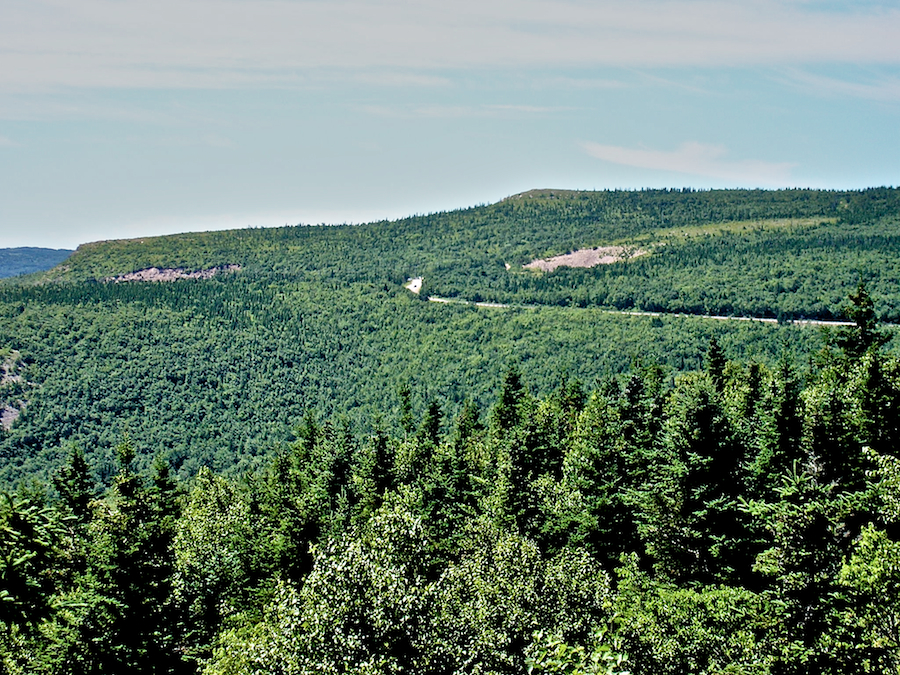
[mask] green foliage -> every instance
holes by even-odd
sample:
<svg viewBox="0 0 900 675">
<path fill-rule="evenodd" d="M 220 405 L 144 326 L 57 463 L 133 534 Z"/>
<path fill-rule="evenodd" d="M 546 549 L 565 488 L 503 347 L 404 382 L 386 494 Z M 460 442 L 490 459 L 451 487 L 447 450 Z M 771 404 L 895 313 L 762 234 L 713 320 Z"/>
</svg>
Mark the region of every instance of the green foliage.
<svg viewBox="0 0 900 675">
<path fill-rule="evenodd" d="M 174 591 L 178 603 L 187 606 L 187 612 L 184 637 L 188 642 L 203 645 L 209 641 L 225 617 L 246 603 L 245 597 L 249 575 L 252 534 L 249 505 L 245 495 L 232 483 L 225 479 L 214 475 L 207 469 L 202 469 L 194 480 L 190 494 L 180 512 L 173 541 L 174 567 Z"/>
<path fill-rule="evenodd" d="M 621 670 L 628 657 L 618 651 L 620 640 L 614 639 L 613 645 L 604 644 L 605 631 L 597 631 L 592 637 L 592 642 L 595 646 L 589 650 L 580 645 L 569 645 L 556 635 L 546 635 L 540 631 L 535 636 L 535 642 L 531 649 L 533 655 L 526 660 L 528 666 L 527 675 L 546 673 L 563 673 L 567 675 L 630 675 L 628 670 Z"/>
<path fill-rule="evenodd" d="M 174 493 L 175 488 L 167 479 L 163 466 L 159 467 L 150 486 L 131 467 L 132 447 L 127 440 L 117 448 L 121 464 L 108 499 L 99 505 L 90 525 L 92 544 L 89 551 L 87 572 L 81 580 L 80 593 L 90 598 L 88 612 L 79 618 L 76 642 L 70 646 L 86 660 L 95 658 L 95 667 L 107 671 L 134 669 L 150 661 L 162 672 L 176 671 L 181 660 L 177 654 L 179 614 L 173 603 L 173 558 L 172 543 L 178 508 Z"/>
<path fill-rule="evenodd" d="M 900 667 L 900 542 L 894 540 L 870 523 L 862 531 L 853 548 L 851 555 L 838 572 L 838 582 L 848 590 L 848 602 L 841 615 L 841 620 L 851 634 L 854 642 L 850 645 L 864 672 L 897 672 Z"/>
<path fill-rule="evenodd" d="M 634 675 L 699 674 L 728 673 L 759 674 L 772 672 L 772 658 L 766 640 L 767 633 L 775 629 L 779 618 L 776 607 L 763 596 L 735 586 L 678 587 L 664 583 L 657 583 L 637 570 L 636 557 L 626 558 L 624 567 L 618 570 L 619 582 L 615 606 L 618 625 L 616 632 L 622 642 L 616 651 L 623 650 L 628 656 L 627 664 Z"/>
<path fill-rule="evenodd" d="M 399 286 L 299 282 L 238 275 L 233 278 L 165 284 L 75 284 L 0 289 L 0 344 L 16 347 L 22 356 L 26 406 L 8 432 L 0 430 L 0 480 L 10 485 L 31 474 L 47 477 L 65 462 L 73 445 L 82 448 L 96 478 L 107 485 L 117 470 L 113 447 L 127 433 L 134 439 L 137 469 L 147 469 L 154 454 L 165 453 L 178 477 L 187 479 L 203 466 L 237 475 L 260 468 L 274 448 L 292 442 L 296 425 L 309 410 L 320 420 L 345 415 L 353 427 L 368 432 L 377 416 L 390 434 L 402 424 L 388 408 L 402 382 L 410 385 L 410 436 L 414 433 L 430 398 L 440 404 L 444 419 L 454 419 L 467 398 L 483 412 L 494 402 L 505 365 L 514 359 L 535 393 L 548 394 L 559 385 L 561 371 L 585 383 L 628 369 L 633 358 L 657 359 L 674 370 L 698 368 L 700 351 L 714 329 L 725 352 L 734 358 L 748 352 L 777 359 L 783 337 L 801 353 L 810 351 L 817 334 L 805 328 L 741 323 L 725 326 L 688 318 L 671 318 L 655 329 L 649 317 L 619 317 L 594 309 L 495 309 L 416 302 Z"/>
<path fill-rule="evenodd" d="M 402 672 L 420 670 L 425 632 L 422 627 L 427 620 L 429 599 L 423 579 L 423 558 L 426 548 L 422 524 L 409 503 L 386 504 L 357 536 L 352 535 L 323 549 L 302 590 L 304 632 L 298 644 L 308 671 L 330 672 Z"/>
<path fill-rule="evenodd" d="M 64 534 L 64 523 L 57 512 L 33 498 L 0 493 L 0 624 L 31 626 L 47 615 L 50 610 L 49 602 L 53 589 L 52 569 Z"/>
<path fill-rule="evenodd" d="M 865 283 L 861 280 L 856 291 L 849 295 L 850 306 L 846 311 L 848 319 L 853 322 L 853 326 L 842 330 L 837 339 L 837 343 L 848 357 L 857 358 L 870 350 L 877 349 L 884 345 L 891 337 L 877 329 L 877 319 L 874 309 L 874 303 L 867 291 Z"/>
<path fill-rule="evenodd" d="M 298 594 L 282 583 L 262 621 L 255 627 L 235 630 L 225 634 L 206 673 L 246 672 L 250 670 L 284 673 L 369 673 L 420 672 L 424 637 L 428 634 L 422 627 L 427 618 L 429 597 L 421 575 L 421 558 L 425 548 L 421 522 L 402 499 L 379 510 L 361 531 L 347 533 L 342 539 L 329 541 L 318 553 L 315 565 Z M 260 636 L 271 636 L 273 641 L 260 643 Z"/>
<path fill-rule="evenodd" d="M 31 400 L 0 442 L 6 479 L 47 472 L 53 488 L 35 482 L 0 504 L 2 570 L 0 600 L 0 664 L 9 673 L 372 673 L 522 675 L 528 672 L 761 674 L 897 672 L 900 472 L 894 452 L 900 439 L 900 360 L 886 351 L 875 307 L 861 286 L 852 297 L 856 320 L 803 368 L 816 335 L 800 327 L 609 315 L 597 308 L 487 308 L 422 302 L 398 287 L 411 270 L 404 237 L 410 237 L 435 286 L 458 278 L 440 270 L 472 254 L 471 231 L 484 235 L 481 259 L 457 274 L 484 298 L 525 297 L 526 288 L 570 273 L 535 275 L 501 267 L 584 240 L 649 242 L 671 236 L 663 250 L 698 251 L 732 265 L 721 245 L 834 233 L 835 217 L 853 240 L 869 227 L 889 228 L 896 191 L 867 192 L 532 194 L 480 209 L 365 227 L 210 234 L 180 240 L 88 247 L 76 258 L 68 282 L 0 289 L 0 336 L 7 379 Z M 71 280 L 119 264 L 138 249 L 160 264 L 199 269 L 238 250 L 242 271 L 203 282 L 132 286 Z M 785 217 L 791 212 L 807 221 L 745 228 L 746 219 Z M 615 273 L 625 278 L 640 268 L 633 259 Z M 383 251 L 385 268 L 371 265 L 371 251 Z M 531 233 L 509 244 L 510 232 Z"/>
<path fill-rule="evenodd" d="M 296 638 L 302 632 L 301 613 L 301 601 L 295 587 L 281 580 L 276 586 L 273 601 L 265 608 L 262 621 L 242 623 L 223 630 L 218 637 L 218 643 L 210 660 L 203 666 L 203 675 L 242 675 L 246 673 L 270 673 L 274 675 L 298 675 L 306 673 L 301 664 L 297 651 Z"/>
<path fill-rule="evenodd" d="M 775 663 L 779 670 L 790 672 L 828 672 L 839 673 L 862 672 L 860 658 L 866 652 L 847 642 L 847 629 L 841 615 L 843 602 L 838 591 L 838 575 L 850 544 L 859 533 L 855 531 L 858 514 L 866 512 L 869 496 L 864 493 L 839 492 L 834 484 L 822 484 L 813 473 L 795 472 L 784 476 L 777 493 L 777 502 L 748 504 L 747 509 L 765 525 L 771 547 L 761 552 L 756 559 L 755 570 L 772 580 L 769 593 L 777 605 L 780 616 L 778 628 L 771 633 Z"/>
<path fill-rule="evenodd" d="M 524 650 L 530 645 L 534 631 L 546 628 L 567 638 L 584 639 L 593 625 L 604 617 L 609 597 L 609 578 L 591 557 L 576 549 L 565 551 L 549 561 L 543 560 L 535 543 L 517 535 L 504 532 L 485 521 L 473 525 L 465 552 L 458 562 L 450 565 L 437 583 L 434 614 L 433 663 L 446 663 L 445 672 L 460 673 L 508 673 L 523 672 Z"/>
<path fill-rule="evenodd" d="M 647 551 L 656 562 L 657 572 L 672 579 L 708 582 L 728 579 L 744 557 L 740 544 L 749 538 L 736 505 L 746 480 L 743 471 L 748 459 L 747 452 L 731 426 L 714 379 L 704 374 L 683 377 L 670 400 L 654 477 L 638 494 L 640 531 L 648 546 Z"/>
<path fill-rule="evenodd" d="M 47 277 L 0 285 L 0 348 L 19 350 L 28 376 L 2 386 L 2 403 L 22 413 L 9 432 L 0 432 L 1 481 L 9 486 L 26 476 L 53 473 L 73 443 L 84 449 L 96 475 L 106 484 L 116 471 L 111 447 L 127 432 L 137 439 L 138 467 L 146 468 L 152 455 L 165 451 L 182 479 L 203 467 L 239 472 L 257 470 L 272 447 L 291 440 L 293 427 L 308 409 L 327 419 L 346 414 L 353 424 L 369 424 L 402 387 L 401 411 L 384 418 L 414 434 L 422 414 L 414 408 L 434 399 L 450 420 L 468 397 L 484 410 L 493 402 L 503 368 L 514 362 L 537 394 L 554 390 L 563 371 L 585 383 L 628 370 L 634 360 L 656 361 L 678 371 L 698 369 L 711 333 L 724 354 L 773 363 L 786 344 L 801 363 L 817 339 L 812 331 L 787 325 L 792 317 L 832 318 L 862 269 L 877 303 L 852 303 L 868 317 L 896 318 L 900 277 L 896 218 L 899 190 L 879 189 L 859 192 L 751 191 L 532 192 L 488 206 L 359 226 L 252 229 L 87 244 Z M 589 269 L 560 268 L 544 275 L 519 268 L 531 259 L 576 248 L 619 243 L 652 249 L 652 254 Z M 238 264 L 240 271 L 169 283 L 110 283 L 106 277 L 151 267 L 203 270 Z M 782 326 L 714 323 L 675 317 L 625 317 L 606 314 L 604 308 L 780 317 Z M 432 295 L 514 303 L 507 309 L 426 303 L 401 287 L 409 276 L 425 276 Z"/>
<path fill-rule="evenodd" d="M 90 518 L 90 506 L 95 488 L 83 450 L 76 446 L 72 450 L 69 463 L 61 467 L 53 479 L 53 483 L 65 508 L 70 512 L 79 523 L 84 523 Z"/>
<path fill-rule="evenodd" d="M 389 433 L 376 421 L 361 439 L 346 420 L 320 423 L 309 413 L 295 429 L 295 440 L 270 459 L 267 467 L 238 481 L 202 468 L 184 492 L 159 459 L 149 475 L 136 469 L 135 443 L 117 445 L 118 469 L 105 493 L 93 493 L 83 455 L 75 450 L 58 478 L 59 500 L 49 507 L 31 497 L 8 501 L 3 522 L 36 524 L 10 539 L 25 566 L 5 568 L 28 580 L 31 602 L 4 617 L 0 654 L 9 673 L 101 672 L 515 674 L 535 673 L 746 674 L 892 672 L 897 669 L 900 553 L 896 539 L 899 474 L 896 458 L 863 446 L 871 430 L 870 416 L 900 391 L 894 359 L 869 349 L 863 355 L 808 373 L 805 389 L 790 368 L 722 363 L 720 386 L 704 371 L 666 379 L 654 366 L 603 384 L 590 394 L 567 378 L 544 398 L 531 394 L 518 372 L 509 370 L 485 428 L 474 405 L 464 406 L 453 434 L 444 435 L 438 405 L 426 404 L 417 433 Z M 850 449 L 861 461 L 831 461 Z M 875 358 L 883 376 L 871 375 Z"/>
</svg>

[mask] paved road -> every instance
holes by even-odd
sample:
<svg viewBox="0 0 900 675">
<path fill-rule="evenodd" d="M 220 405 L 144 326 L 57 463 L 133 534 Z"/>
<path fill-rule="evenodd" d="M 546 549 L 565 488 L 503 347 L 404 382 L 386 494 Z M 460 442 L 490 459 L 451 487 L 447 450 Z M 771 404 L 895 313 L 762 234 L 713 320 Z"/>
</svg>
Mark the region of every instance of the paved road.
<svg viewBox="0 0 900 675">
<path fill-rule="evenodd" d="M 715 315 L 705 315 L 677 313 L 614 310 L 591 308 L 604 313 L 619 315 L 657 317 L 693 317 L 726 321 L 735 321 L 756 322 L 777 324 L 779 320 L 772 318 L 762 318 Z M 521 309 L 538 308 L 542 305 L 509 304 L 484 302 L 478 302 L 429 296 L 427 301 L 446 304 L 460 304 L 491 308 L 514 308 Z M 789 321 L 792 325 L 848 326 L 852 326 L 854 322 L 840 321 L 831 321 L 807 319 Z"/>
</svg>

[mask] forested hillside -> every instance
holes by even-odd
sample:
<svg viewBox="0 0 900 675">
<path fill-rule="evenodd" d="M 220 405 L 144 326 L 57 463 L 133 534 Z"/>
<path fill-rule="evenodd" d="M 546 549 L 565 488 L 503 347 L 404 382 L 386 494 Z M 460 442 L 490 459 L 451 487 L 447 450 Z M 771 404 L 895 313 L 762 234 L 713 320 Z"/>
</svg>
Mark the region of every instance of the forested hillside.
<svg viewBox="0 0 900 675">
<path fill-rule="evenodd" d="M 491 205 L 359 226 L 250 229 L 82 245 L 70 261 L 45 279 L 96 280 L 149 267 L 207 269 L 226 264 L 242 265 L 245 274 L 273 275 L 273 279 L 401 284 L 408 277 L 424 276 L 426 294 L 506 302 L 650 309 L 693 313 L 830 318 L 863 274 L 884 318 L 895 320 L 900 302 L 898 257 L 900 216 L 900 189 L 881 188 L 857 192 L 794 190 L 770 191 L 686 191 L 594 192 L 532 191 Z M 623 244 L 650 248 L 651 254 L 620 264 L 581 269 L 561 268 L 549 274 L 522 271 L 521 266 L 532 260 L 584 247 Z"/>
<path fill-rule="evenodd" d="M 865 277 L 883 318 L 893 319 L 900 289 L 892 228 L 898 192 L 886 189 L 854 193 L 802 191 L 713 192 L 665 191 L 584 193 L 536 191 L 483 207 L 359 226 L 252 229 L 86 244 L 59 268 L 0 286 L 0 346 L 16 364 L 16 377 L 0 384 L 2 481 L 9 484 L 59 465 L 73 443 L 86 450 L 101 481 L 114 472 L 113 447 L 128 433 L 143 467 L 155 453 L 165 452 L 182 478 L 203 467 L 239 471 L 254 467 L 280 444 L 291 440 L 297 422 L 307 409 L 366 427 L 376 413 L 395 426 L 399 389 L 410 388 L 416 408 L 435 398 L 453 415 L 467 397 L 483 406 L 492 400 L 503 368 L 517 363 L 537 392 L 548 393 L 565 374 L 589 383 L 647 360 L 674 372 L 696 369 L 705 340 L 716 334 L 727 354 L 773 364 L 786 349 L 801 364 L 820 339 L 811 327 L 744 325 L 679 318 L 622 317 L 605 309 L 645 309 L 672 312 L 744 314 L 780 318 L 837 316 L 855 282 Z M 547 274 L 521 268 L 536 257 L 604 244 L 626 244 L 650 249 L 649 255 L 591 269 L 560 268 Z M 178 275 L 219 270 L 212 278 L 153 283 L 109 281 L 147 268 L 175 269 Z M 527 308 L 492 309 L 423 303 L 427 295 L 531 305 Z M 412 276 L 425 276 L 425 288 L 417 299 L 402 286 Z"/>
<path fill-rule="evenodd" d="M 20 416 L 3 435 L 4 473 L 12 481 L 59 464 L 73 442 L 90 454 L 102 479 L 114 471 L 113 447 L 128 433 L 146 464 L 154 453 L 166 452 L 179 476 L 186 477 L 206 465 L 218 470 L 251 468 L 281 443 L 294 439 L 293 429 L 308 408 L 325 417 L 343 415 L 355 424 L 368 425 L 377 412 L 395 426 L 401 387 L 410 387 L 417 411 L 433 397 L 454 413 L 467 397 L 483 406 L 493 400 L 503 367 L 517 363 L 538 391 L 550 391 L 566 374 L 591 382 L 641 362 L 659 362 L 668 372 L 699 367 L 699 356 L 710 335 L 717 335 L 729 355 L 751 356 L 772 364 L 788 345 L 792 353 L 805 354 L 818 344 L 818 331 L 809 327 L 728 324 L 683 318 L 618 317 L 591 310 L 552 308 L 525 310 L 448 306 L 425 302 L 402 289 L 365 284 L 283 283 L 237 279 L 167 284 L 47 286 L 6 294 L 5 313 L 0 318 L 0 337 L 17 350 L 23 378 L 0 389 L 7 406 L 26 400 Z"/>
<path fill-rule="evenodd" d="M 0 482 L 8 484 L 58 467 L 73 444 L 86 450 L 99 480 L 109 481 L 115 469 L 113 448 L 127 433 L 136 447 L 138 465 L 145 468 L 153 455 L 165 452 L 178 476 L 186 478 L 205 465 L 222 472 L 252 469 L 281 444 L 292 441 L 297 422 L 308 409 L 324 417 L 343 416 L 362 430 L 378 415 L 395 429 L 400 390 L 409 389 L 417 411 L 434 398 L 454 415 L 467 398 L 484 407 L 493 400 L 503 368 L 516 364 L 537 393 L 548 394 L 565 375 L 590 384 L 643 363 L 658 363 L 670 374 L 697 369 L 704 344 L 715 334 L 729 358 L 751 358 L 771 366 L 787 353 L 801 366 L 820 343 L 817 329 L 788 323 L 799 317 L 837 318 L 860 278 L 866 280 L 880 318 L 893 321 L 900 303 L 900 272 L 897 251 L 898 190 L 877 189 L 860 192 L 758 191 L 530 192 L 487 206 L 360 226 L 305 226 L 204 233 L 86 244 L 55 270 L 0 285 L 0 346 L 15 372 L 1 382 Z M 521 268 L 527 261 L 580 248 L 615 244 L 642 248 L 649 254 L 589 269 L 560 268 L 547 274 Z M 176 269 L 181 274 L 220 270 L 212 278 L 153 283 L 109 281 L 147 268 Z M 671 312 L 730 314 L 780 318 L 782 326 L 678 318 Z M 426 296 L 510 303 L 507 309 L 427 303 Z M 608 313 L 610 309 L 664 311 L 663 317 L 628 317 Z M 412 276 L 424 276 L 424 290 L 416 297 L 402 286 Z"/>
<path fill-rule="evenodd" d="M 900 304 L 900 191 L 884 188 L 857 192 L 755 191 L 529 192 L 491 205 L 365 225 L 252 229 L 86 244 L 56 269 L 0 283 L 0 673 L 320 673 L 499 674 L 552 673 L 716 674 L 897 673 L 900 666 L 900 464 L 900 362 L 894 337 Z M 592 268 L 525 269 L 526 263 L 595 246 L 632 254 Z M 425 279 L 418 295 L 403 287 L 413 276 Z M 814 325 L 801 319 L 836 319 L 846 325 Z"/>
<path fill-rule="evenodd" d="M 533 396 L 517 368 L 505 370 L 497 398 L 488 409 L 469 403 L 451 420 L 436 401 L 415 415 L 403 395 L 395 433 L 375 419 L 368 434 L 357 434 L 340 418 L 303 417 L 292 440 L 249 475 L 228 478 L 204 468 L 188 483 L 177 482 L 161 457 L 144 473 L 134 467 L 135 448 L 128 438 L 116 445 L 117 466 L 109 487 L 97 485 L 83 451 L 75 447 L 48 487 L 30 486 L 0 503 L 3 584 L 0 596 L 0 653 L 7 673 L 455 673 L 811 674 L 896 673 L 899 665 L 900 465 L 893 453 L 900 438 L 900 361 L 882 352 L 888 336 L 877 327 L 864 289 L 852 295 L 855 326 L 832 334 L 808 372 L 784 360 L 771 366 L 726 360 L 716 339 L 708 343 L 702 370 L 669 378 L 654 362 L 590 388 L 566 378 L 547 396 Z"/>
</svg>

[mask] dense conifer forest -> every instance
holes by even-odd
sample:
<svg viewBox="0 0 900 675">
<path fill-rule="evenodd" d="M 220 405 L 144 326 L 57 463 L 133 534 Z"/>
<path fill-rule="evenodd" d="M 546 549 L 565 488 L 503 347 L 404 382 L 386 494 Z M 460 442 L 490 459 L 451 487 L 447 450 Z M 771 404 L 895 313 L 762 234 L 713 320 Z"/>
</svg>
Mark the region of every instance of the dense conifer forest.
<svg viewBox="0 0 900 675">
<path fill-rule="evenodd" d="M 900 669 L 900 463 L 900 364 L 893 338 L 900 299 L 898 190 L 859 191 L 658 191 L 587 193 L 536 190 L 487 206 L 369 225 L 243 230 L 85 245 L 52 271 L 0 283 L 0 458 L 0 673 L 772 673 L 897 673 Z M 521 267 L 530 261 L 598 245 L 647 251 L 605 266 L 538 272 Z M 216 275 L 168 282 L 117 282 L 114 278 L 155 267 Z M 508 305 L 499 307 L 429 302 L 429 297 Z M 419 295 L 403 287 L 412 276 L 425 278 Z M 813 326 L 804 319 L 844 319 L 844 325 Z M 710 314 L 778 322 L 702 318 Z"/>
</svg>

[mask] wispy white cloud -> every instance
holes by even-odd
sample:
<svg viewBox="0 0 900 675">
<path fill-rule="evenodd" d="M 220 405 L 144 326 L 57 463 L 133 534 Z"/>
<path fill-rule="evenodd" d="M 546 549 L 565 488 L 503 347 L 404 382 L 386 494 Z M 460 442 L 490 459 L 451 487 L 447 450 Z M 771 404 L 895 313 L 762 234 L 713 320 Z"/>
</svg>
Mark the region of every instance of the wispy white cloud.
<svg viewBox="0 0 900 675">
<path fill-rule="evenodd" d="M 175 125 L 188 123 L 210 127 L 222 126 L 224 116 L 218 111 L 170 99 L 155 106 L 148 106 L 139 101 L 129 100 L 124 97 L 96 97 L 93 92 L 66 90 L 52 93 L 29 92 L 12 95 L 0 95 L 0 120 L 31 121 L 45 122 L 63 120 L 98 120 L 146 125 Z"/>
<path fill-rule="evenodd" d="M 731 160 L 725 147 L 694 142 L 684 143 L 672 151 L 625 147 L 588 142 L 583 145 L 588 154 L 598 159 L 625 166 L 685 174 L 728 182 L 736 186 L 755 187 L 783 186 L 789 184 L 791 169 L 796 165 L 789 163 L 776 163 L 757 160 Z"/>
<path fill-rule="evenodd" d="M 400 114 L 408 117 L 421 118 L 462 118 L 483 117 L 488 116 L 492 113 L 481 106 L 457 105 L 426 105 L 412 108 Z"/>
<path fill-rule="evenodd" d="M 399 87 L 425 87 L 429 88 L 449 86 L 452 82 L 448 77 L 410 72 L 389 71 L 364 72 L 354 74 L 352 79 L 357 82 L 376 86 Z"/>
<path fill-rule="evenodd" d="M 8 138 L 4 136 L 0 136 L 0 147 L 18 147 L 19 144 Z"/>
<path fill-rule="evenodd" d="M 157 0 L 151 3 L 116 0 L 5 0 L 0 29 L 0 85 L 3 89 L 54 87 L 226 87 L 292 86 L 308 83 L 309 72 L 319 69 L 362 70 L 369 78 L 430 86 L 440 81 L 440 71 L 452 68 L 606 66 L 650 67 L 844 63 L 900 64 L 900 7 L 857 3 L 840 12 L 820 3 L 785 0 L 629 0 L 456 0 L 452 3 L 429 0 L 191 0 Z"/>
<path fill-rule="evenodd" d="M 497 111 L 493 111 L 484 106 L 462 105 L 430 105 L 403 107 L 397 106 L 372 105 L 363 105 L 360 109 L 374 116 L 398 119 L 411 119 L 434 118 L 447 119 L 480 118 L 498 116 Z"/>
<path fill-rule="evenodd" d="M 854 81 L 813 73 L 799 69 L 787 69 L 784 78 L 787 83 L 795 87 L 801 87 L 809 92 L 822 96 L 837 96 L 891 102 L 900 101 L 900 77 L 890 75 L 862 76 Z"/>
<path fill-rule="evenodd" d="M 608 90 L 623 89 L 633 87 L 634 84 L 619 80 L 604 78 L 576 77 L 565 76 L 558 76 L 554 77 L 539 78 L 534 82 L 539 85 L 558 87 L 577 90 Z"/>
<path fill-rule="evenodd" d="M 510 104 L 487 104 L 485 105 L 435 105 L 413 106 L 407 108 L 378 105 L 367 105 L 360 107 L 364 112 L 381 117 L 405 119 L 426 118 L 444 118 L 449 119 L 472 118 L 504 118 L 523 115 L 530 116 L 550 114 L 571 110 L 572 108 L 561 106 L 545 106 Z"/>
<path fill-rule="evenodd" d="M 485 106 L 486 109 L 504 112 L 508 112 L 528 114 L 541 114 L 563 112 L 571 109 L 570 107 L 562 106 L 544 106 L 526 105 L 504 104 L 497 104 Z"/>
</svg>

